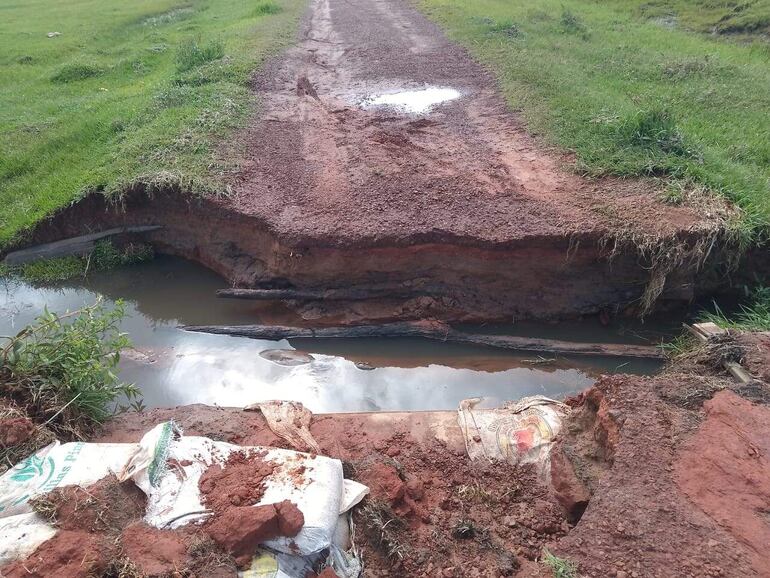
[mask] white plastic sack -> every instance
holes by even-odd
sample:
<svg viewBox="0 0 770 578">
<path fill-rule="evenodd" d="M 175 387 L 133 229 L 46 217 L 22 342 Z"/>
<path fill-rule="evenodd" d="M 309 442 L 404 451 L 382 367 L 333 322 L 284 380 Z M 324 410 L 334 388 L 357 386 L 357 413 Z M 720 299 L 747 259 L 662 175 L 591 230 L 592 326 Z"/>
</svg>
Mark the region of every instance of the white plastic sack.
<svg viewBox="0 0 770 578">
<path fill-rule="evenodd" d="M 32 511 L 28 503 L 31 498 L 47 493 L 58 487 L 76 484 L 85 487 L 94 483 L 112 473 L 119 476 L 129 458 L 138 450 L 138 444 L 92 444 L 80 442 L 61 444 L 56 441 L 30 456 L 0 476 L 0 518 Z"/>
<path fill-rule="evenodd" d="M 468 455 L 473 460 L 485 458 L 491 461 L 506 461 L 514 465 L 521 464 L 535 464 L 546 480 L 550 471 L 550 452 L 554 441 L 561 429 L 563 418 L 569 413 L 569 407 L 558 401 L 542 396 L 530 396 L 500 408 L 488 409 L 479 409 L 475 407 L 481 400 L 477 398 L 461 401 L 458 413 L 458 421 L 464 437 Z"/>
<path fill-rule="evenodd" d="M 230 453 L 237 451 L 267 453 L 262 459 L 278 464 L 273 474 L 265 480 L 266 491 L 258 505 L 266 505 L 288 500 L 294 503 L 304 515 L 305 523 L 299 534 L 292 538 L 282 537 L 266 542 L 265 546 L 275 551 L 306 556 L 330 547 L 347 487 L 352 495 L 347 497 L 347 509 L 362 499 L 368 489 L 354 482 L 343 485 L 342 465 L 339 460 L 284 449 L 239 446 L 196 436 L 181 436 L 170 423 L 164 423 L 145 434 L 140 443 L 141 448 L 131 461 L 127 469 L 136 483 L 149 496 L 145 521 L 159 528 L 176 528 L 207 517 L 198 486 L 201 475 L 213 464 L 225 464 Z M 303 469 L 302 476 L 291 475 L 299 468 Z M 166 463 L 179 464 L 173 467 L 165 468 Z"/>
<path fill-rule="evenodd" d="M 138 444 L 91 444 L 80 442 L 61 444 L 56 441 L 30 456 L 0 476 L 0 566 L 31 554 L 37 547 L 55 534 L 55 529 L 33 512 L 29 504 L 30 500 L 60 487 L 75 484 L 85 488 L 110 474 L 120 475 L 130 457 L 137 452 Z"/>
</svg>

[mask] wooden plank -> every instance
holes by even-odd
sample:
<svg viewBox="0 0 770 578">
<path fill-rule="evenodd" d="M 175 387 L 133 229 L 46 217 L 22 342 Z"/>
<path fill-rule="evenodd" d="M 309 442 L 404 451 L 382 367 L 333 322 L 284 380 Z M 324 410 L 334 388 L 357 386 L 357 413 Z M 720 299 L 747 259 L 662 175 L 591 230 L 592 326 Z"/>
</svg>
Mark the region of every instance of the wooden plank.
<svg viewBox="0 0 770 578">
<path fill-rule="evenodd" d="M 661 348 L 655 346 L 600 343 L 581 343 L 517 336 L 470 333 L 460 331 L 440 322 L 405 322 L 376 325 L 311 328 L 283 326 L 252 325 L 226 326 L 211 325 L 205 326 L 181 326 L 186 330 L 270 340 L 305 338 L 383 338 L 416 337 L 443 341 L 487 346 L 504 349 L 576 355 L 584 355 L 662 359 L 664 354 Z"/>
</svg>

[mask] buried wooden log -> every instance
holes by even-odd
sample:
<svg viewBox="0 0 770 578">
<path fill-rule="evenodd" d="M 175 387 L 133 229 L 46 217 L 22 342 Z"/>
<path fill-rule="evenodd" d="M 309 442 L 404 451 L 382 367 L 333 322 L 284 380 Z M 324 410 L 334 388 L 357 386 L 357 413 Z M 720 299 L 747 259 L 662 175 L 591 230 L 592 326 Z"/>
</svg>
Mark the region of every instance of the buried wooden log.
<svg viewBox="0 0 770 578">
<path fill-rule="evenodd" d="M 409 298 L 427 294 L 427 291 L 417 289 L 401 290 L 390 288 L 348 288 L 326 289 L 251 289 L 232 288 L 216 290 L 216 297 L 250 300 L 275 301 L 289 300 L 308 301 L 320 300 L 329 301 L 354 301 L 383 298 Z"/>
<path fill-rule="evenodd" d="M 197 326 L 181 326 L 184 330 L 271 340 L 306 338 L 381 338 L 416 337 L 448 342 L 472 344 L 507 349 L 575 355 L 584 355 L 662 359 L 664 354 L 661 348 L 654 346 L 602 343 L 582 343 L 516 336 L 470 333 L 455 329 L 444 323 L 423 321 L 342 327 L 305 328 L 301 327 L 256 325 L 224 326 L 219 325 Z"/>
<path fill-rule="evenodd" d="M 94 247 L 95 242 L 106 237 L 128 233 L 141 233 L 153 231 L 162 228 L 158 225 L 146 225 L 142 226 L 132 226 L 120 227 L 98 232 L 39 245 L 8 253 L 2 263 L 9 265 L 18 265 L 42 259 L 48 259 L 73 255 L 82 255 L 90 252 Z"/>
</svg>

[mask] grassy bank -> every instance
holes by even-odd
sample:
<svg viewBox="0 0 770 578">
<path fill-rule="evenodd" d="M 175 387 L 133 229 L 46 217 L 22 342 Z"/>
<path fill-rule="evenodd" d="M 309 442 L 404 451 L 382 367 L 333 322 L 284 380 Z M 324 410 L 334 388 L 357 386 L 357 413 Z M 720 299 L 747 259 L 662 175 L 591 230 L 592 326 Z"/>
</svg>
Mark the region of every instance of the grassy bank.
<svg viewBox="0 0 770 578">
<path fill-rule="evenodd" d="M 744 211 L 741 230 L 747 242 L 767 235 L 770 216 L 770 44 L 761 32 L 768 1 L 748 3 L 740 16 L 727 3 L 709 12 L 705 3 L 688 0 L 645 4 L 638 0 L 617 0 L 599 3 L 586 0 L 475 0 L 419 0 L 421 7 L 498 76 L 502 88 L 512 107 L 520 111 L 532 130 L 542 134 L 550 142 L 576 152 L 581 169 L 590 174 L 653 175 L 672 180 L 670 199 L 676 203 L 682 187 L 698 187 L 722 194 L 736 202 Z M 706 35 L 695 30 L 712 27 L 726 16 L 752 20 L 740 42 L 733 36 Z"/>
<path fill-rule="evenodd" d="M 0 248 L 36 221 L 88 191 L 99 190 L 114 192 L 134 180 L 183 181 L 190 190 L 216 189 L 217 174 L 227 169 L 215 161 L 212 153 L 215 140 L 242 123 L 254 103 L 248 88 L 249 77 L 262 61 L 292 40 L 298 17 L 306 3 L 302 0 L 139 0 L 127 3 L 114 0 L 31 0 L 27 2 L 0 0 L 0 183 Z"/>
</svg>

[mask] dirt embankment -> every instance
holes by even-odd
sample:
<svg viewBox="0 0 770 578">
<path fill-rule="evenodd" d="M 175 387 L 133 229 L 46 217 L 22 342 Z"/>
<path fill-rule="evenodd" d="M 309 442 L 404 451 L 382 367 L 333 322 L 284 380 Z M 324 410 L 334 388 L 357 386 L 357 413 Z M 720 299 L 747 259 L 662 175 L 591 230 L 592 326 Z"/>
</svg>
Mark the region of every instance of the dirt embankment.
<svg viewBox="0 0 770 578">
<path fill-rule="evenodd" d="M 135 186 L 119 209 L 106 207 L 99 196 L 87 199 L 40 226 L 31 239 L 45 241 L 126 224 L 159 224 L 165 228 L 149 236 L 158 249 L 200 261 L 241 287 L 358 288 L 376 287 L 380 292 L 414 290 L 413 298 L 344 303 L 315 302 L 294 304 L 309 323 L 436 317 L 448 320 L 498 320 L 529 317 L 559 317 L 624 308 L 637 302 L 653 279 L 652 297 L 661 291 L 664 299 L 681 300 L 720 282 L 710 276 L 720 261 L 714 250 L 704 272 L 696 272 L 698 261 L 712 245 L 721 246 L 725 208 L 715 201 L 704 210 L 663 204 L 650 183 L 613 179 L 588 180 L 571 171 L 572 159 L 537 142 L 506 105 L 490 75 L 406 2 L 365 0 L 352 6 L 342 0 L 313 0 L 298 44 L 266 68 L 254 85 L 262 103 L 261 113 L 222 150 L 221 155 L 238 168 L 230 176 L 230 195 L 194 199 L 170 187 Z M 458 98 L 418 112 L 365 104 L 373 96 L 428 87 L 458 90 Z"/>
<path fill-rule="evenodd" d="M 356 513 L 357 533 L 369 576 L 491 576 L 550 577 L 552 572 L 539 562 L 544 545 L 554 554 L 577 563 L 581 576 L 601 578 L 761 577 L 770 573 L 770 556 L 767 551 L 767 504 L 770 497 L 770 388 L 757 368 L 764 368 L 770 342 L 766 336 L 743 336 L 737 341 L 745 353 L 743 363 L 760 379 L 751 385 L 738 387 L 707 358 L 693 355 L 656 377 L 622 376 L 604 377 L 591 389 L 569 402 L 575 407 L 553 459 L 552 488 L 539 485 L 533 472 L 504 465 L 469 463 L 453 413 L 351 414 L 312 417 L 311 430 L 325 454 L 344 460 L 346 474 L 372 486 L 372 495 Z M 202 406 L 190 406 L 123 416 L 109 425 L 102 441 L 132 441 L 161 419 L 177 418 L 188 433 L 207 435 L 241 444 L 286 446 L 275 436 L 259 413 Z"/>
</svg>

